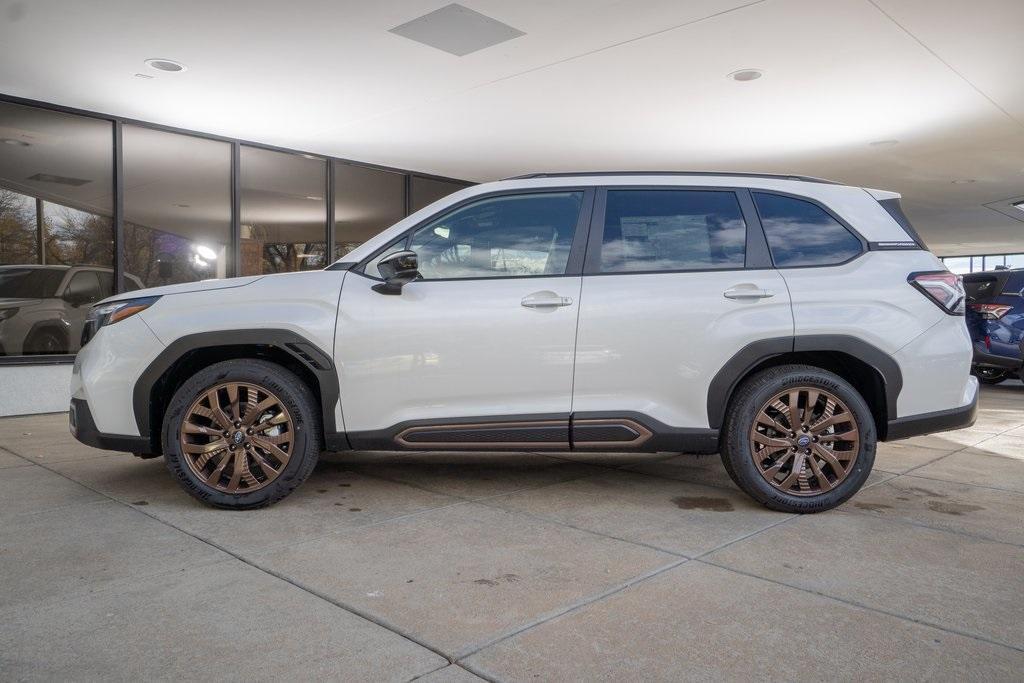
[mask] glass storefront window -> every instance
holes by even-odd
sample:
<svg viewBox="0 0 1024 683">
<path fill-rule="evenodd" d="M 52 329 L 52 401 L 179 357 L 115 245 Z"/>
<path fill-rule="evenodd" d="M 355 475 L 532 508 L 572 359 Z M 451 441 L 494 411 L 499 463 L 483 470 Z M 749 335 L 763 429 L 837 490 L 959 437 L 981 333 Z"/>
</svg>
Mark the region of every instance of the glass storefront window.
<svg viewBox="0 0 1024 683">
<path fill-rule="evenodd" d="M 967 274 L 971 272 L 971 257 L 948 257 L 942 259 L 947 269 L 951 272 L 957 274 Z"/>
<path fill-rule="evenodd" d="M 465 188 L 467 184 L 417 176 L 413 175 L 411 179 L 411 212 L 414 212 L 448 195 Z"/>
<path fill-rule="evenodd" d="M 340 258 L 373 236 L 404 218 L 405 174 L 379 170 L 336 161 L 334 168 L 335 228 L 335 250 L 334 259 Z"/>
<path fill-rule="evenodd" d="M 1005 256 L 1006 260 L 1006 266 L 1009 268 L 1024 268 L 1024 254 L 1009 254 Z"/>
<path fill-rule="evenodd" d="M 0 356 L 74 353 L 78 349 L 84 320 L 91 304 L 113 293 L 113 124 L 109 121 L 0 102 L 0 256 Z"/>
<path fill-rule="evenodd" d="M 240 275 L 253 275 L 325 268 L 328 264 L 326 242 L 326 162 L 322 159 L 295 154 L 242 146 L 240 162 L 241 212 L 241 248 Z"/>
<path fill-rule="evenodd" d="M 227 276 L 231 226 L 231 147 L 229 143 L 130 125 L 123 126 L 125 271 L 126 287 L 133 279 L 148 287 Z"/>
<path fill-rule="evenodd" d="M 121 241 L 115 244 L 115 117 L 9 102 L 0 97 L 0 356 L 67 355 L 78 351 L 85 316 L 92 304 L 116 292 L 206 279 L 322 268 L 405 216 L 409 207 L 419 208 L 468 185 L 460 181 L 412 176 L 406 171 L 373 168 L 342 160 L 278 150 L 121 121 Z M 239 215 L 232 215 L 232 171 L 238 172 Z M 327 243 L 328 220 L 334 220 L 334 254 Z M 114 265 L 124 263 L 123 280 L 115 282 Z M 232 168 L 232 147 L 240 152 L 238 169 Z M 335 177 L 332 189 L 327 188 L 328 163 Z M 239 230 L 233 242 L 232 224 Z"/>
</svg>

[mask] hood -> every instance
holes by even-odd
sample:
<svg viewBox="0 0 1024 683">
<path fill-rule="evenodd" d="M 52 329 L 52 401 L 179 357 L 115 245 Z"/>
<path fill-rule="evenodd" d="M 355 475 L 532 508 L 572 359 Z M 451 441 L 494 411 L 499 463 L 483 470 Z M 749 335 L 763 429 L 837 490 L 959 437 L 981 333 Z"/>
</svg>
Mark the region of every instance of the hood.
<svg viewBox="0 0 1024 683">
<path fill-rule="evenodd" d="M 27 306 L 38 304 L 43 300 L 37 298 L 4 298 L 0 297 L 0 309 Z"/>
<path fill-rule="evenodd" d="M 214 279 L 149 288 L 122 293 L 105 299 L 98 303 L 105 303 L 151 296 L 161 296 L 232 288 L 246 286 L 266 276 L 259 275 L 257 276 L 240 277 L 221 279 Z"/>
</svg>

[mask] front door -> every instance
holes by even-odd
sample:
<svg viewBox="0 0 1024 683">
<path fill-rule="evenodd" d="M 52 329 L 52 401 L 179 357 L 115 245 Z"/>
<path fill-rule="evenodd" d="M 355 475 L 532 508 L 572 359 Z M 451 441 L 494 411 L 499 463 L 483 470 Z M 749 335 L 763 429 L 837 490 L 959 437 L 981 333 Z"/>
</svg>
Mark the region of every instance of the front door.
<svg viewBox="0 0 1024 683">
<path fill-rule="evenodd" d="M 582 190 L 557 190 L 489 196 L 471 200 L 416 228 L 379 255 L 407 248 L 417 252 L 422 279 L 406 284 L 399 295 L 384 295 L 371 288 L 380 281 L 375 259 L 347 274 L 341 294 L 335 346 L 344 423 L 354 448 L 469 448 L 474 447 L 567 448 L 576 333 L 581 282 L 582 229 L 593 193 Z"/>
</svg>

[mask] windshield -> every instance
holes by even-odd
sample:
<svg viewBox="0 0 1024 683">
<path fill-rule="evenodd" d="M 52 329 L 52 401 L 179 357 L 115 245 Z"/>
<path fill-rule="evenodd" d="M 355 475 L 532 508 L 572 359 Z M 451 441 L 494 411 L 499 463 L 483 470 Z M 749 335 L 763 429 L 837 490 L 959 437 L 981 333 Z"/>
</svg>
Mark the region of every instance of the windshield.
<svg viewBox="0 0 1024 683">
<path fill-rule="evenodd" d="M 64 275 L 64 270 L 41 268 L 16 268 L 12 269 L 0 269 L 0 298 L 47 298 L 54 297 Z"/>
</svg>

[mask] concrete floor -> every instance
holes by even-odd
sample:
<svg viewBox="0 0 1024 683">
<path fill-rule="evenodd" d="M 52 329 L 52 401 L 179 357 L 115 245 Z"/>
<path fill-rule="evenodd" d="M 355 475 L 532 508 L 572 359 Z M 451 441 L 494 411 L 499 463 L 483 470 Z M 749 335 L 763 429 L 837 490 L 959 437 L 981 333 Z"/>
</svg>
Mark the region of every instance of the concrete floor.
<svg viewBox="0 0 1024 683">
<path fill-rule="evenodd" d="M 70 439 L 64 414 L 0 419 L 0 679 L 306 679 L 426 681 L 611 679 L 678 680 L 939 679 L 1019 680 L 1024 678 L 1024 386 L 1017 382 L 983 390 L 981 416 L 973 429 L 881 445 L 869 486 L 838 511 L 802 517 L 770 512 L 735 490 L 716 457 L 504 454 L 325 454 L 316 472 L 297 493 L 272 509 L 238 514 L 208 509 L 180 491 L 161 462 L 89 449 Z"/>
</svg>

